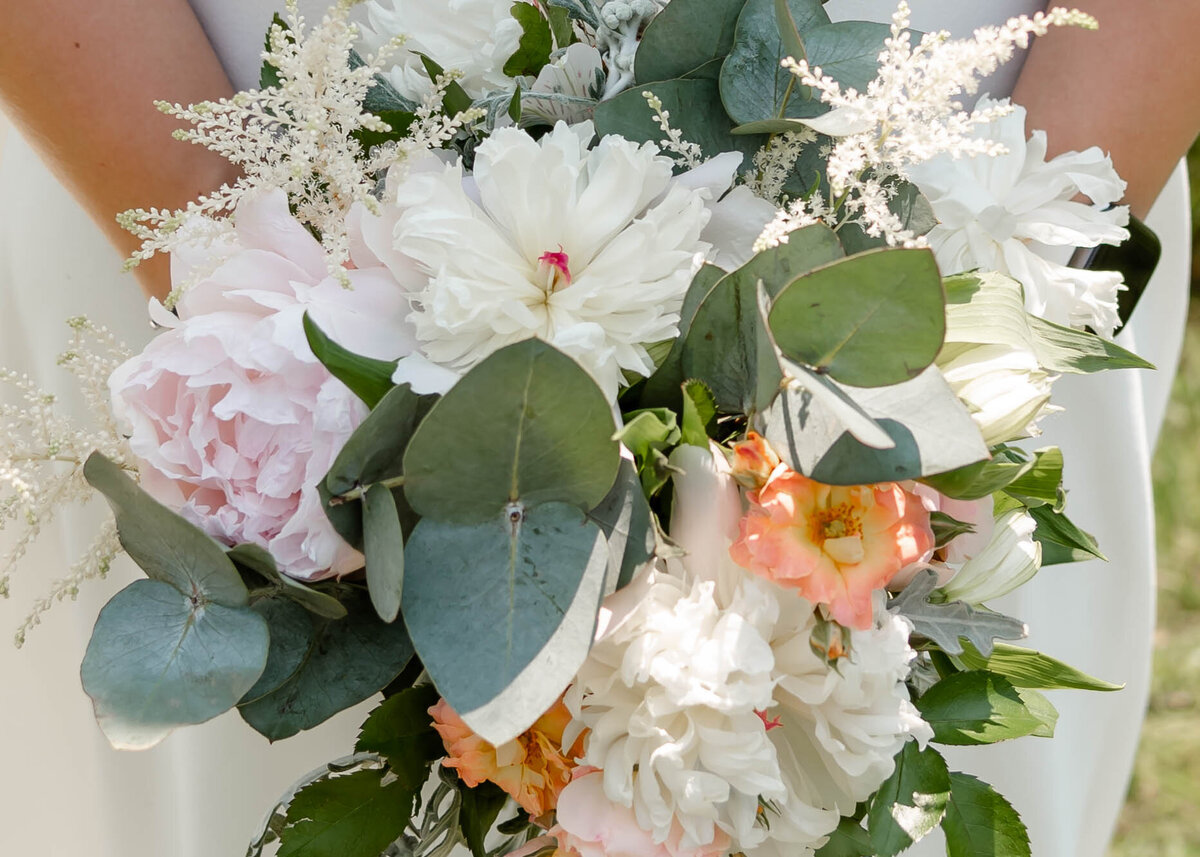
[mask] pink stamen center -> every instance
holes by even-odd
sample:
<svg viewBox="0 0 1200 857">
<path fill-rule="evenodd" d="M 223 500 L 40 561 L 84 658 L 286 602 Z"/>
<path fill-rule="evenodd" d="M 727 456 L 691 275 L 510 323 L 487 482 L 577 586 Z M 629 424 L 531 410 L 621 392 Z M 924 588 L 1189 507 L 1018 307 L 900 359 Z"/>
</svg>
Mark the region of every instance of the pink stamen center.
<svg viewBox="0 0 1200 857">
<path fill-rule="evenodd" d="M 782 726 L 781 717 L 776 717 L 772 719 L 769 719 L 765 711 L 755 710 L 755 714 L 762 720 L 766 731 L 771 731 L 771 730 Z"/>
<path fill-rule="evenodd" d="M 573 280 L 569 266 L 569 255 L 563 251 L 561 244 L 558 251 L 549 251 L 540 256 L 538 261 L 542 264 L 559 272 L 554 277 L 553 288 L 557 288 L 559 284 L 558 280 L 561 278 L 564 284 L 569 286 Z"/>
</svg>

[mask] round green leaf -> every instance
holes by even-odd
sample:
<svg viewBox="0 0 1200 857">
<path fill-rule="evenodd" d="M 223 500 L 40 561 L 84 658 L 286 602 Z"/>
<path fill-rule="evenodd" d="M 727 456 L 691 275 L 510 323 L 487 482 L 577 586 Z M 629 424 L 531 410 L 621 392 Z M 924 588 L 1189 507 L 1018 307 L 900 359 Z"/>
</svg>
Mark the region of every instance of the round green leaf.
<svg viewBox="0 0 1200 857">
<path fill-rule="evenodd" d="M 469 372 L 432 409 L 416 431 L 404 456 L 405 494 L 413 508 L 423 517 L 465 523 L 495 519 L 509 503 L 519 501 L 528 507 L 547 502 L 563 502 L 585 509 L 595 507 L 607 494 L 615 480 L 620 459 L 610 403 L 588 373 L 572 359 L 540 340 L 532 339 L 498 350 Z"/>
<path fill-rule="evenodd" d="M 604 532 L 575 508 L 562 504 L 546 504 L 527 511 L 517 505 L 481 524 L 469 525 L 446 523 L 427 518 L 420 521 L 407 546 L 408 564 L 402 610 L 421 660 L 443 696 L 474 731 L 496 746 L 517 737 L 550 707 L 573 678 L 590 647 L 609 560 Z"/>
<path fill-rule="evenodd" d="M 225 606 L 186 596 L 172 585 L 158 580 L 138 580 L 119 592 L 100 612 L 80 670 L 84 689 L 93 700 L 97 721 L 112 745 L 120 749 L 142 749 L 155 745 L 176 727 L 204 722 L 233 707 L 256 682 L 268 660 L 268 624 L 250 608 Z"/>
<path fill-rule="evenodd" d="M 281 596 L 295 602 L 308 611 L 325 618 L 336 619 L 344 617 L 347 612 L 344 606 L 334 597 L 281 573 L 272 555 L 259 545 L 245 543 L 231 548 L 227 551 L 227 555 L 238 566 L 252 571 L 268 581 L 277 585 Z"/>
<path fill-rule="evenodd" d="M 84 475 L 89 484 L 106 497 L 115 516 L 120 542 L 130 556 L 150 578 L 168 583 L 187 596 L 198 595 L 204 600 L 231 607 L 247 605 L 248 592 L 237 570 L 221 546 L 199 529 L 149 496 L 117 465 L 96 451 L 86 460 Z"/>
<path fill-rule="evenodd" d="M 734 27 L 746 0 L 674 0 L 652 20 L 643 33 L 635 59 L 635 76 L 637 85 L 683 77 L 712 61 L 723 59 L 732 48 Z"/>
<path fill-rule="evenodd" d="M 342 620 L 323 620 L 311 615 L 313 634 L 300 654 L 302 666 L 281 685 L 267 695 L 239 706 L 239 712 L 249 725 L 272 741 L 288 737 L 319 724 L 341 711 L 365 700 L 384 687 L 402 671 L 412 657 L 413 649 L 403 622 L 385 623 L 378 618 L 366 594 L 357 589 L 348 589 L 342 600 L 349 613 Z"/>
<path fill-rule="evenodd" d="M 265 598 L 255 603 L 251 608 L 268 623 L 270 643 L 266 665 L 258 680 L 238 703 L 245 704 L 260 698 L 274 691 L 299 670 L 312 639 L 314 628 L 307 611 L 298 603 L 282 598 Z"/>
<path fill-rule="evenodd" d="M 843 383 L 858 387 L 883 387 L 913 379 L 932 363 L 942 345 L 945 333 L 945 303 L 940 277 L 932 252 L 925 249 L 882 249 L 859 254 L 825 266 L 797 278 L 778 295 L 770 313 L 770 325 L 777 344 L 787 357 L 827 374 Z"/>
</svg>

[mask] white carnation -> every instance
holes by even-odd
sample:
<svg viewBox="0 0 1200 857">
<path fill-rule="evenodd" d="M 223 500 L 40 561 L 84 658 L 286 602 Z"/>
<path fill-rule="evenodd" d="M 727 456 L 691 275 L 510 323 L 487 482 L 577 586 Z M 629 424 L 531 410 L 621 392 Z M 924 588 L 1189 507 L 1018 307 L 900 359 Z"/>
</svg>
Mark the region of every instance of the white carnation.
<svg viewBox="0 0 1200 857">
<path fill-rule="evenodd" d="M 878 597 L 876 627 L 852 635 L 852 655 L 834 670 L 813 652 L 810 642 L 817 620 L 813 604 L 737 567 L 728 557 L 729 532 L 736 532 L 737 493 L 722 459 L 698 448 L 685 448 L 671 462 L 687 472 L 676 480 L 677 505 L 671 533 L 692 553 L 646 575 L 609 598 L 602 610 L 596 643 L 566 698 L 578 729 L 590 729 L 582 762 L 603 769 L 606 797 L 634 810 L 638 823 L 663 842 L 677 821 L 685 833 L 684 847 L 709 844 L 719 829 L 731 837 L 734 851 L 767 855 L 811 855 L 856 803 L 875 791 L 892 772 L 894 755 L 911 736 L 927 740 L 931 732 L 909 700 L 904 683 L 913 656 L 906 622 L 885 612 L 882 592 Z"/>
<path fill-rule="evenodd" d="M 1063 154 L 1046 161 L 1047 141 L 1045 133 L 1037 130 L 1026 141 L 1024 108 L 1014 107 L 1010 113 L 974 129 L 974 136 L 1001 144 L 1008 152 L 990 157 L 956 158 L 946 155 L 908 169 L 909 176 L 929 199 L 939 222 L 927 237 L 945 274 L 981 268 L 1008 274 L 1024 284 L 1027 307 L 1034 314 L 1062 324 L 1086 325 L 1108 336 L 1117 325 L 1117 293 L 1122 286 L 1120 273 L 1080 270 L 1058 263 L 1069 259 L 1071 248 L 1115 244 L 1127 239 L 1128 208 L 1107 206 L 1124 196 L 1125 184 L 1113 169 L 1111 160 L 1097 148 Z M 1092 205 L 1072 200 L 1080 192 L 1092 199 Z M 984 99 L 979 109 L 996 106 Z"/>
<path fill-rule="evenodd" d="M 503 67 L 517 50 L 522 32 L 521 26 L 510 14 L 518 0 L 371 0 L 367 6 L 369 25 L 363 28 L 363 39 L 374 51 L 398 35 L 406 38 L 397 56 L 396 65 L 384 75 L 403 96 L 418 102 L 433 89 L 419 54 L 426 55 L 447 71 L 462 73 L 459 83 L 472 98 L 478 98 L 490 92 L 511 89 L 514 82 L 503 73 Z"/>
<path fill-rule="evenodd" d="M 536 336 L 576 358 L 614 399 L 626 371 L 645 376 L 655 369 L 645 345 L 676 337 L 682 300 L 700 259 L 711 247 L 700 237 L 711 216 L 707 204 L 730 185 L 741 155 L 723 155 L 689 173 L 672 178 L 672 162 L 655 147 L 608 135 L 590 150 L 594 129 L 587 121 L 573 128 L 561 123 L 538 141 L 516 128 L 499 129 L 477 149 L 473 176 L 464 180 L 462 164 L 434 164 L 431 169 L 414 169 L 398 183 L 380 218 L 364 217 L 363 239 L 411 292 L 416 308 L 411 316 L 425 359 L 402 363 L 397 378 L 428 390 L 446 386 L 447 371 L 462 373 L 501 347 Z M 440 379 L 429 379 L 429 362 L 444 368 Z"/>
</svg>

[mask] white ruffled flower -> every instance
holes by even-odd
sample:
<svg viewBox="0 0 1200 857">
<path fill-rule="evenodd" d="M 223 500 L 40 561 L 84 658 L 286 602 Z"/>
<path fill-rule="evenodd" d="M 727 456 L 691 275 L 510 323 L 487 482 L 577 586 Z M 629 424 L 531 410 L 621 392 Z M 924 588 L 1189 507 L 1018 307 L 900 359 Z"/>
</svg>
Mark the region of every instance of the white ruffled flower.
<svg viewBox="0 0 1200 857">
<path fill-rule="evenodd" d="M 674 179 L 671 162 L 655 147 L 608 135 L 589 151 L 594 128 L 587 122 L 571 128 L 561 122 L 539 141 L 515 128 L 499 129 L 477 149 L 473 176 L 464 180 L 462 165 L 437 163 L 413 170 L 393 188 L 395 202 L 385 205 L 381 217 L 363 217 L 362 238 L 414 297 L 415 309 L 411 316 L 424 357 L 402 362 L 396 377 L 423 391 L 446 390 L 455 377 L 503 346 L 537 336 L 577 359 L 613 399 L 628 372 L 645 376 L 655 369 L 645 345 L 676 337 L 682 300 L 698 263 L 712 246 L 701 237 L 710 218 L 709 204 L 731 183 L 742 156 L 726 154 Z"/>
<path fill-rule="evenodd" d="M 521 26 L 511 15 L 512 7 L 523 0 L 371 0 L 367 6 L 369 24 L 363 28 L 363 40 L 374 50 L 398 36 L 407 38 L 396 57 L 396 65 L 384 75 L 403 96 L 418 102 L 433 89 L 419 54 L 426 55 L 447 71 L 457 71 L 463 75 L 458 82 L 472 98 L 478 98 L 490 92 L 511 89 L 514 82 L 503 73 L 503 67 L 517 50 L 522 32 Z"/>
<path fill-rule="evenodd" d="M 596 644 L 566 698 L 577 729 L 590 728 L 582 763 L 602 768 L 607 799 L 633 809 L 638 821 L 661 842 L 680 824 L 685 848 L 706 845 L 722 832 L 732 839 L 732 849 L 754 855 L 804 855 L 821 846 L 842 815 L 877 788 L 892 772 L 894 755 L 910 736 L 926 740 L 931 732 L 909 700 L 903 683 L 912 658 L 907 623 L 886 613 L 879 595 L 876 627 L 853 635 L 853 654 L 833 671 L 809 644 L 818 619 L 811 603 L 739 568 L 727 556 L 740 511 L 738 493 L 722 459 L 696 447 L 684 447 L 671 460 L 687 474 L 676 478 L 677 505 L 671 531 L 691 554 L 651 572 L 609 598 L 602 609 Z"/>
<path fill-rule="evenodd" d="M 1037 523 L 1023 508 L 1006 512 L 996 520 L 991 540 L 985 549 L 967 561 L 941 590 L 948 600 L 961 600 L 976 605 L 983 604 L 1015 590 L 1033 577 L 1041 567 L 1042 545 L 1033 538 Z"/>
<path fill-rule="evenodd" d="M 972 131 L 977 138 L 1001 143 L 1008 152 L 994 156 L 956 159 L 946 156 L 909 168 L 909 176 L 929 199 L 940 223 L 927 236 L 944 273 L 955 273 L 979 268 L 1007 273 L 1024 284 L 1027 307 L 1032 313 L 1058 323 L 1089 327 L 1106 336 L 1118 325 L 1117 294 L 1122 285 L 1119 272 L 1076 270 L 1058 262 L 1069 260 L 1071 248 L 1115 244 L 1127 239 L 1128 208 L 1107 206 L 1123 197 L 1125 185 L 1112 167 L 1111 159 L 1095 147 L 1045 160 L 1047 141 L 1045 133 L 1037 130 L 1026 140 L 1024 108 L 1017 106 L 1010 113 Z M 1072 200 L 1079 192 L 1090 197 L 1092 205 Z M 983 100 L 979 109 L 1008 103 Z"/>
<path fill-rule="evenodd" d="M 954 393 L 967 405 L 988 446 L 1037 435 L 1041 433 L 1037 423 L 1043 416 L 1060 411 L 1059 407 L 1050 404 L 1054 376 L 1044 371 L 1030 351 L 1001 344 L 964 345 L 949 345 L 938 358 L 938 366 Z"/>
</svg>

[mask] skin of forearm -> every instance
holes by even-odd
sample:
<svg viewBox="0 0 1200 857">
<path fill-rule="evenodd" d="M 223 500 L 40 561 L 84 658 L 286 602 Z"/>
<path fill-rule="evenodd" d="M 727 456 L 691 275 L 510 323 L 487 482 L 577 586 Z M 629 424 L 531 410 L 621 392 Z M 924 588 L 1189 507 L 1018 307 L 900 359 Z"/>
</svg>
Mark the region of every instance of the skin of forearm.
<svg viewBox="0 0 1200 857">
<path fill-rule="evenodd" d="M 177 122 L 154 109 L 154 100 L 188 103 L 222 97 L 232 92 L 231 85 L 187 0 L 0 0 L 0 100 L 6 113 L 121 252 L 131 253 L 139 242 L 115 224 L 115 213 L 134 207 L 177 208 L 237 175 L 228 163 L 204 149 L 171 139 Z M 170 288 L 166 259 L 161 257 L 138 267 L 138 278 L 148 294 L 163 296 Z"/>
<path fill-rule="evenodd" d="M 1097 17 L 1101 28 L 1094 32 L 1061 27 L 1034 41 L 1012 98 L 1028 110 L 1028 128 L 1046 130 L 1051 155 L 1096 145 L 1110 152 L 1117 171 L 1129 183 L 1125 200 L 1134 215 L 1144 218 L 1178 162 L 1200 131 L 1200 52 L 1191 44 L 1200 28 L 1200 3 L 1195 0 L 1079 0 L 1077 7 Z"/>
</svg>

